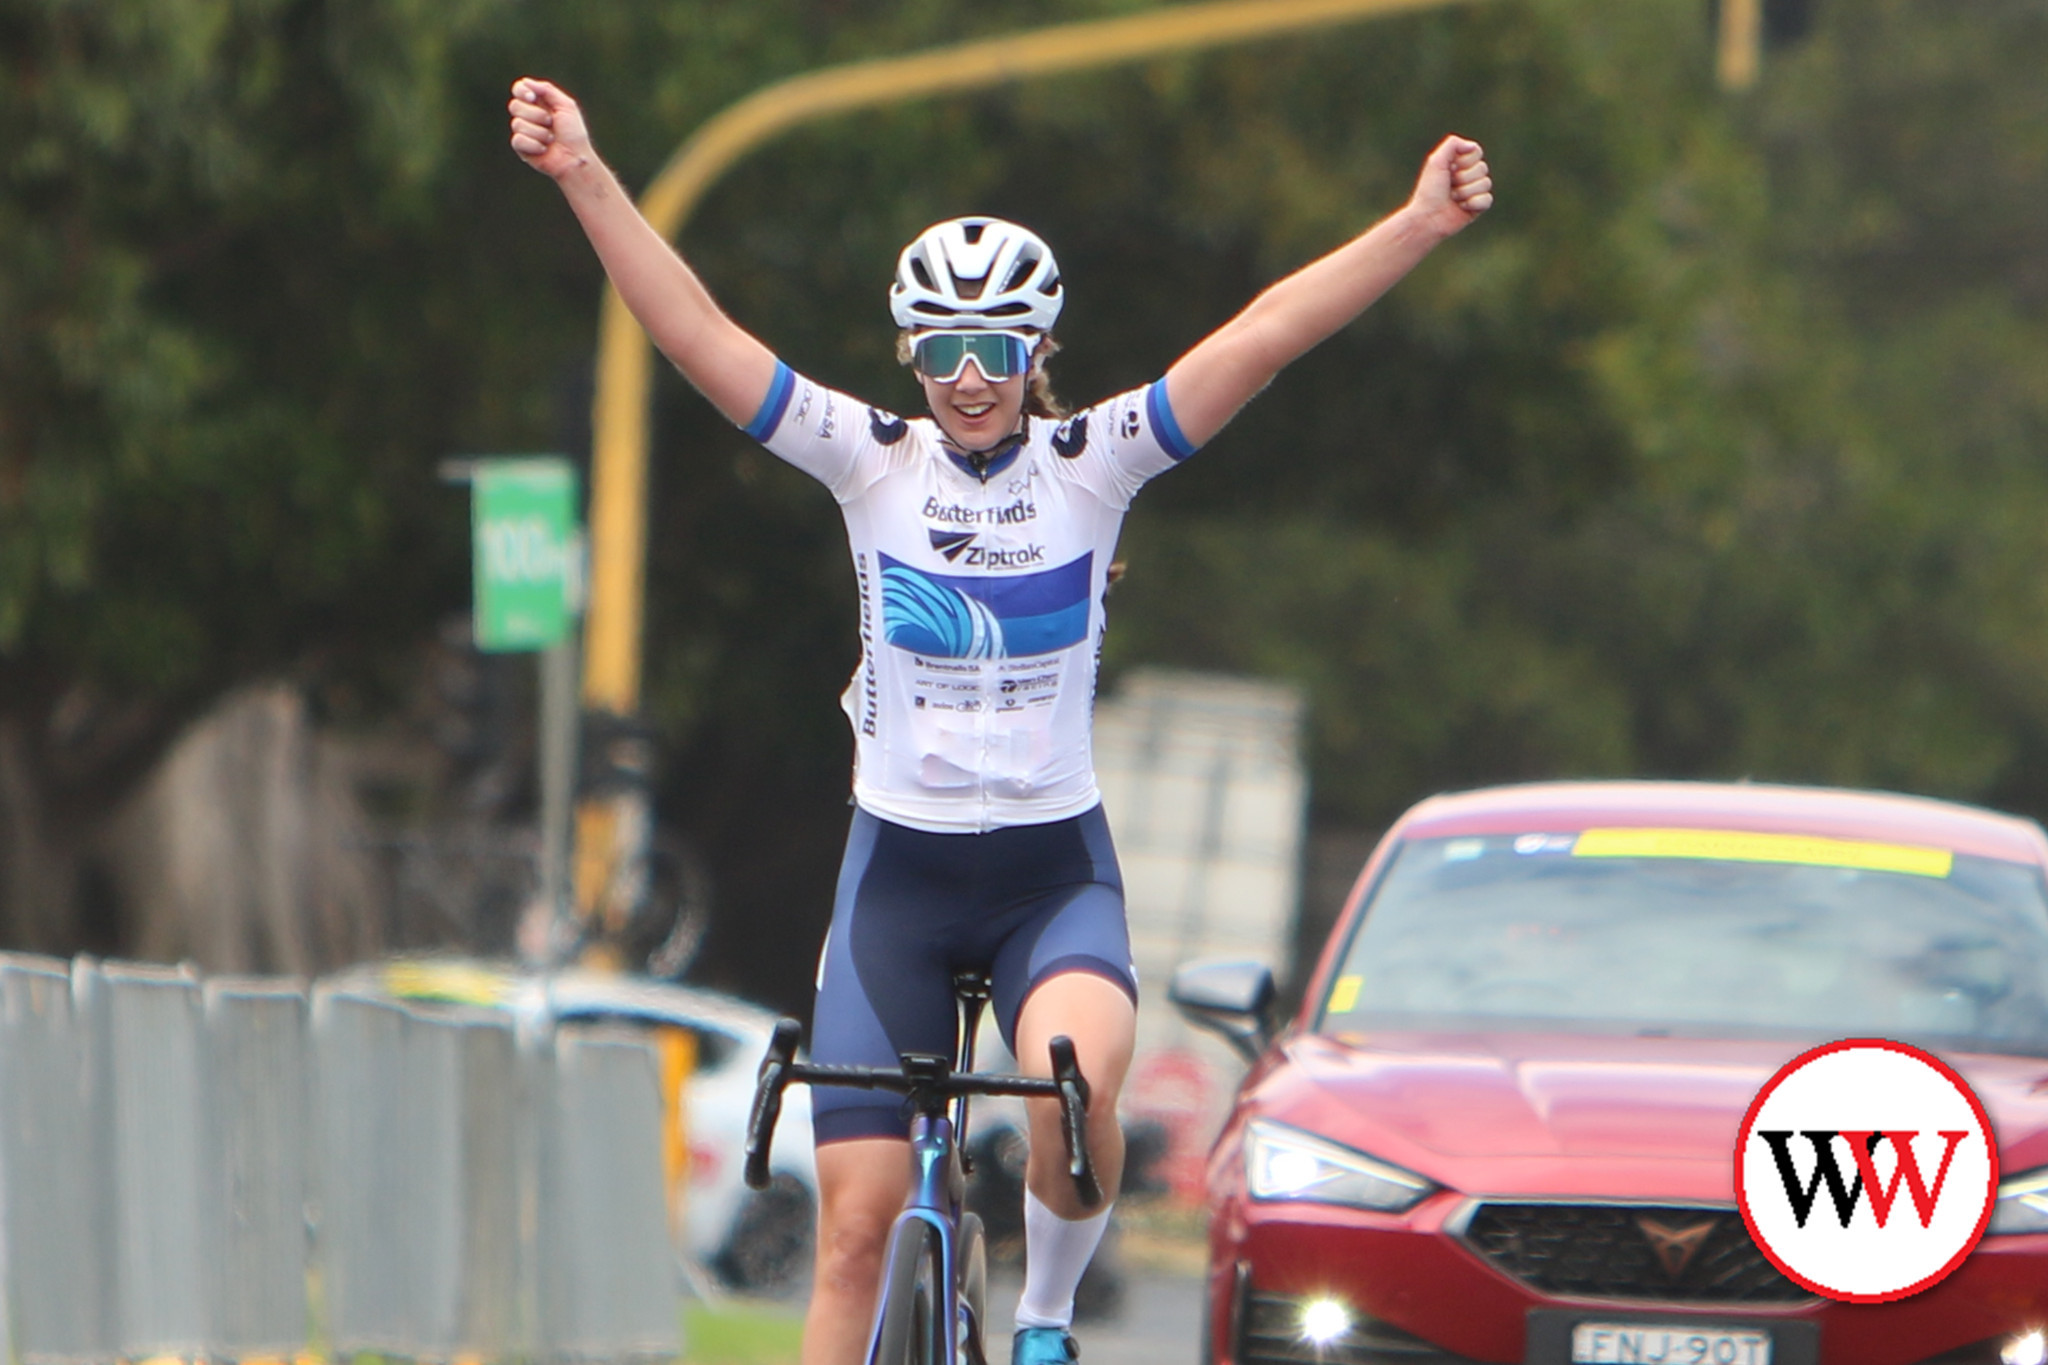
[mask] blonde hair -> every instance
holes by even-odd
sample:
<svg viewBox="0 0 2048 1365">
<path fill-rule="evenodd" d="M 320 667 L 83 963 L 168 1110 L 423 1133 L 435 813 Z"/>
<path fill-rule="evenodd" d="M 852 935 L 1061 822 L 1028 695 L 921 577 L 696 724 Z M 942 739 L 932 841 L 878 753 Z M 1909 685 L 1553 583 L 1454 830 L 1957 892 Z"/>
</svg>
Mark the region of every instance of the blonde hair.
<svg viewBox="0 0 2048 1365">
<path fill-rule="evenodd" d="M 1049 332 L 1040 336 L 1033 350 L 1023 406 L 1024 415 L 1056 421 L 1064 420 L 1070 413 L 1054 393 L 1044 363 L 1061 349 L 1060 343 Z M 913 332 L 902 329 L 897 335 L 895 351 L 898 364 L 908 366 L 913 362 Z"/>
</svg>

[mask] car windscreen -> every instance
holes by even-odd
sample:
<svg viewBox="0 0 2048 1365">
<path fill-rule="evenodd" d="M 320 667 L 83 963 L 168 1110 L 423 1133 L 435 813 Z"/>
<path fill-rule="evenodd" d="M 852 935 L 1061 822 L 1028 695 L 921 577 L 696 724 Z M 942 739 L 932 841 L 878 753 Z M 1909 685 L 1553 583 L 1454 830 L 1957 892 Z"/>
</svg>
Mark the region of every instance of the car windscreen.
<svg viewBox="0 0 2048 1365">
<path fill-rule="evenodd" d="M 1412 840 L 1400 847 L 1372 894 L 1323 1001 L 1320 1028 L 1336 1032 L 1373 1028 L 1575 1030 L 1707 1037 L 1886 1037 L 1963 1050 L 2048 1054 L 2048 898 L 2033 866 L 1905 846 L 1722 831 L 1594 831 Z"/>
</svg>

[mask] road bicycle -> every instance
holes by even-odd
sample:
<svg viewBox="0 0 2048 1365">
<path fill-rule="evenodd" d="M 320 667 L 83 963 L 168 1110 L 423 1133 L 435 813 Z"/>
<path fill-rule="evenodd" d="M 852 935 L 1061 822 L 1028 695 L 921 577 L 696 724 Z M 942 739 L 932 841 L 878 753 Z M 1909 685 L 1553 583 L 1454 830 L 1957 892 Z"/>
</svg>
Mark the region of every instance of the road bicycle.
<svg viewBox="0 0 2048 1365">
<path fill-rule="evenodd" d="M 1051 1079 L 974 1072 L 975 1037 L 990 994 L 986 975 L 958 972 L 953 979 L 960 1010 L 954 1056 L 902 1053 L 898 1069 L 816 1065 L 795 1060 L 802 1027 L 794 1019 L 779 1020 L 760 1069 L 745 1149 L 745 1181 L 758 1190 L 769 1181 L 768 1161 L 784 1087 L 792 1082 L 887 1090 L 907 1096 L 912 1189 L 892 1228 L 868 1358 L 869 1365 L 985 1365 L 986 1240 L 979 1216 L 965 1208 L 967 1098 L 977 1094 L 1059 1099 L 1068 1170 L 1083 1204 L 1094 1208 L 1102 1198 L 1085 1143 L 1088 1090 L 1070 1039 L 1061 1035 L 1050 1040 Z"/>
</svg>

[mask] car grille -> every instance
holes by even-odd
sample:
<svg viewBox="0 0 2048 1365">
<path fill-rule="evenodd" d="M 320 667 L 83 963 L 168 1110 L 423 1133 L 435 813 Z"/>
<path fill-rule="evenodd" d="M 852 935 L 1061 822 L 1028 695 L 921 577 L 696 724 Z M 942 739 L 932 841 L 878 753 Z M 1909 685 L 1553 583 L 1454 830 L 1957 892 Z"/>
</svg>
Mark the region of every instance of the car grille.
<svg viewBox="0 0 2048 1365">
<path fill-rule="evenodd" d="M 1389 1324 L 1368 1318 L 1355 1318 L 1351 1330 L 1338 1339 L 1320 1347 L 1301 1339 L 1299 1328 L 1303 1299 L 1292 1296 L 1253 1292 L 1246 1298 L 1238 1365 L 1472 1365 L 1468 1358 L 1443 1352 L 1426 1341 Z"/>
<path fill-rule="evenodd" d="M 1758 1249 L 1738 1212 L 1732 1209 L 1548 1203 L 1485 1203 L 1475 1211 L 1463 1236 L 1491 1264 L 1543 1293 L 1556 1296 L 1633 1299 L 1680 1303 L 1793 1303 L 1813 1297 L 1782 1274 Z"/>
</svg>

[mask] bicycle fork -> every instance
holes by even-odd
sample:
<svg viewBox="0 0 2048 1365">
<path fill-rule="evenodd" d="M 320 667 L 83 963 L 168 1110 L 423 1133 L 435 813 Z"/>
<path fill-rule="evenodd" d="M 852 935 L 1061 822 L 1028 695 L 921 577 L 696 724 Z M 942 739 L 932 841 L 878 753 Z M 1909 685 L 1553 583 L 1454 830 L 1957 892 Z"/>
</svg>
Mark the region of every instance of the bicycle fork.
<svg viewBox="0 0 2048 1365">
<path fill-rule="evenodd" d="M 936 1254 L 933 1312 L 923 1327 L 929 1335 L 922 1359 L 942 1365 L 983 1365 L 982 1326 L 960 1295 L 962 1246 L 957 1233 L 964 1211 L 965 1182 L 950 1115 L 917 1114 L 912 1120 L 909 1139 L 914 1189 L 894 1223 L 888 1243 L 892 1255 L 905 1236 L 915 1235 L 919 1223 L 929 1229 Z M 891 1365 L 878 1360 L 881 1344 L 882 1314 L 887 1304 L 879 1304 L 868 1351 L 869 1365 Z"/>
</svg>

